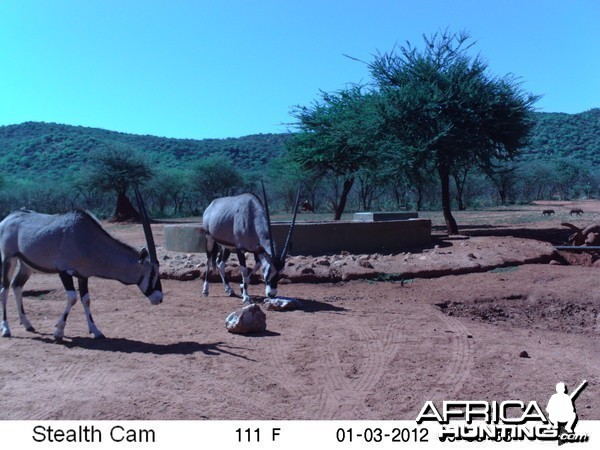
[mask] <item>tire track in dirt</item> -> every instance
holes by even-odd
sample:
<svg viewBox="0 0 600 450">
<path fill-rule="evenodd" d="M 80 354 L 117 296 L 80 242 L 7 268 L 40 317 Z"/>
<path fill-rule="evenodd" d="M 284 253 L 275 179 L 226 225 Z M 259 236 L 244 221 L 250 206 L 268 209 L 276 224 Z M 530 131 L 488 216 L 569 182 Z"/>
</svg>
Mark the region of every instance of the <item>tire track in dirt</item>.
<svg viewBox="0 0 600 450">
<path fill-rule="evenodd" d="M 210 386 L 207 390 L 210 392 L 213 399 L 223 399 L 226 403 L 218 404 L 213 400 L 208 403 L 212 409 L 205 411 L 209 419 L 224 420 L 269 420 L 279 418 L 278 411 L 267 409 L 261 406 L 261 402 L 256 401 L 255 395 L 260 395 L 260 389 L 257 388 L 255 394 L 249 394 L 239 387 L 235 387 L 231 382 L 226 386 L 216 383 Z"/>
<path fill-rule="evenodd" d="M 324 419 L 357 418 L 355 417 L 367 418 L 366 401 L 370 393 L 374 390 L 386 371 L 389 363 L 395 356 L 400 347 L 400 335 L 396 330 L 402 329 L 401 325 L 402 321 L 393 321 L 380 331 L 369 327 L 354 327 L 350 329 L 348 341 L 353 343 L 352 349 L 358 353 L 350 356 L 354 362 L 351 366 L 353 374 L 348 375 L 340 358 L 339 350 L 330 345 L 322 355 L 328 362 L 327 376 L 319 399 L 320 403 L 317 414 L 317 418 Z"/>
<path fill-rule="evenodd" d="M 21 414 L 11 414 L 12 418 L 16 420 L 51 420 L 60 418 L 61 413 L 64 412 L 64 408 L 62 404 L 60 405 L 52 404 L 49 402 L 43 402 L 40 407 L 40 402 L 36 402 L 36 406 L 34 414 L 27 414 L 26 417 Z"/>
<path fill-rule="evenodd" d="M 28 408 L 18 404 L 11 413 L 11 418 L 27 420 L 59 420 L 67 418 L 79 417 L 78 408 L 97 397 L 97 392 L 104 390 L 111 392 L 110 382 L 113 369 L 107 364 L 100 362 L 96 364 L 89 364 L 89 360 L 94 360 L 96 350 L 73 348 L 47 341 L 30 341 L 37 346 L 48 346 L 45 350 L 46 355 L 40 363 L 35 364 L 36 370 L 28 374 L 28 379 L 19 379 L 14 388 L 24 393 L 22 397 L 29 398 L 36 404 L 36 408 Z M 20 411 L 30 411 L 24 414 Z"/>
<path fill-rule="evenodd" d="M 26 417 L 27 419 L 36 420 L 47 420 L 63 418 L 66 410 L 67 405 L 72 404 L 72 399 L 84 400 L 86 392 L 90 389 L 98 389 L 98 382 L 103 379 L 102 372 L 107 373 L 108 369 L 102 369 L 105 365 L 100 364 L 93 367 L 93 372 L 85 373 L 85 370 L 90 368 L 84 364 L 84 358 L 73 355 L 74 360 L 66 361 L 60 365 L 58 370 L 54 370 L 50 373 L 46 372 L 44 376 L 53 380 L 60 380 L 60 385 L 57 386 L 53 381 L 51 385 L 62 392 L 60 396 L 61 401 L 57 404 L 55 400 L 51 401 L 40 402 L 41 407 L 37 408 L 33 416 Z M 44 386 L 44 382 L 36 381 L 37 389 L 45 391 Z M 51 398 L 56 398 L 56 392 L 50 393 Z M 40 396 L 45 396 L 44 392 L 40 392 Z"/>
<path fill-rule="evenodd" d="M 29 387 L 27 397 L 33 398 L 37 406 L 32 414 L 30 408 L 26 408 L 22 411 L 30 411 L 26 413 L 21 412 L 18 404 L 11 413 L 11 418 L 18 420 L 45 420 L 60 419 L 65 410 L 65 406 L 73 397 L 73 390 L 77 390 L 76 395 L 81 393 L 80 388 L 81 384 L 77 381 L 82 370 L 81 364 L 74 362 L 62 364 L 59 370 L 55 370 L 51 373 L 45 372 L 42 374 L 29 374 L 29 381 L 20 379 L 18 383 L 19 390 L 26 389 L 25 386 Z M 55 401 L 56 395 L 56 384 L 52 381 L 57 379 L 61 380 L 61 384 L 58 390 L 62 391 L 60 404 Z M 53 391 L 48 390 L 47 385 L 51 385 L 55 387 Z M 53 380 L 46 384 L 46 379 Z M 47 399 L 39 401 L 47 397 Z"/>
<path fill-rule="evenodd" d="M 435 400 L 443 400 L 454 396 L 461 390 L 464 383 L 469 376 L 473 367 L 474 361 L 474 350 L 472 342 L 469 337 L 469 331 L 460 320 L 438 312 L 438 316 L 453 334 L 452 345 L 452 357 L 451 362 L 439 376 L 440 383 L 450 387 L 450 390 L 444 390 L 437 392 Z M 443 398 L 438 398 L 440 394 Z"/>
<path fill-rule="evenodd" d="M 282 346 L 280 342 L 268 342 L 266 351 L 267 359 L 264 363 L 264 366 L 267 370 L 263 376 L 277 384 L 280 388 L 284 390 L 289 397 L 295 399 L 293 403 L 301 402 L 309 407 L 319 403 L 320 396 L 320 392 L 314 388 L 314 384 L 312 378 L 307 376 L 308 372 L 304 373 L 300 373 L 304 368 L 298 367 L 292 362 L 284 352 L 285 347 L 292 354 L 296 351 L 307 351 L 301 346 L 297 349 Z M 297 419 L 310 419 L 315 418 L 311 414 Z"/>
<path fill-rule="evenodd" d="M 357 417 L 368 418 L 365 404 L 369 394 L 376 388 L 378 383 L 385 375 L 389 364 L 401 349 L 410 349 L 416 345 L 420 346 L 423 340 L 430 336 L 428 331 L 422 336 L 408 336 L 402 332 L 404 323 L 412 319 L 406 317 L 388 322 L 387 326 L 380 329 L 364 327 L 350 329 L 348 341 L 353 342 L 357 353 L 352 357 L 361 364 L 356 366 L 356 374 L 350 376 L 346 373 L 338 350 L 331 345 L 321 354 L 329 362 L 325 382 L 321 391 L 316 417 L 323 419 L 353 418 Z M 447 360 L 443 370 L 433 376 L 433 386 L 424 385 L 421 394 L 424 401 L 415 405 L 419 408 L 427 400 L 439 401 L 454 397 L 462 388 L 472 369 L 474 352 L 466 327 L 457 319 L 439 313 L 436 317 L 444 324 L 444 331 L 451 333 L 449 347 L 442 350 Z"/>
<path fill-rule="evenodd" d="M 426 401 L 432 401 L 438 404 L 445 400 L 455 399 L 460 397 L 459 393 L 470 374 L 474 364 L 474 345 L 469 338 L 469 332 L 465 325 L 459 320 L 442 313 L 436 312 L 435 316 L 445 327 L 444 332 L 451 335 L 448 350 L 449 360 L 442 371 L 433 378 L 435 384 L 422 393 L 420 402 L 417 402 L 416 408 L 410 416 L 416 417 Z"/>
</svg>

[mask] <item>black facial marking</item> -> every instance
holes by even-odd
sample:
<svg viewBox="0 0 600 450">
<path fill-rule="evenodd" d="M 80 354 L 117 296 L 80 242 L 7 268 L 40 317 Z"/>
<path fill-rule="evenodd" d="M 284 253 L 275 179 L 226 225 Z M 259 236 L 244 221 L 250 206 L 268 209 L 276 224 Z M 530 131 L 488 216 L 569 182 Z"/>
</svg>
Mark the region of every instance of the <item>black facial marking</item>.
<svg viewBox="0 0 600 450">
<path fill-rule="evenodd" d="M 150 296 L 154 291 L 162 291 L 162 286 L 161 281 L 156 268 L 152 264 L 150 272 L 148 285 L 144 293 L 146 297 Z M 156 277 L 156 282 L 153 283 L 153 281 Z M 140 282 L 141 284 L 141 279 Z"/>
</svg>

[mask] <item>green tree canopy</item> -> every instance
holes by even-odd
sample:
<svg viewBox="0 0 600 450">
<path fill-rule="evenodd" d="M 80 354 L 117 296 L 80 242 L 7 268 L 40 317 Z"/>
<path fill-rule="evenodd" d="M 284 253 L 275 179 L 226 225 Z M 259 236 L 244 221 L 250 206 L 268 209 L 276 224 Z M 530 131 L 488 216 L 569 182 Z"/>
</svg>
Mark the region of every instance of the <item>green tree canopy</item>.
<svg viewBox="0 0 600 450">
<path fill-rule="evenodd" d="M 97 153 L 91 160 L 91 169 L 86 176 L 88 183 L 103 192 L 115 192 L 118 196 L 113 221 L 139 220 L 139 216 L 127 196 L 128 189 L 133 185 L 142 185 L 153 177 L 153 173 L 148 163 L 137 153 L 127 148 L 112 146 Z"/>
<path fill-rule="evenodd" d="M 219 153 L 214 155 L 207 157 L 197 163 L 193 167 L 192 184 L 194 191 L 198 193 L 201 205 L 206 206 L 215 198 L 233 195 L 244 186 L 244 179 L 241 171 L 237 169 L 229 157 L 224 154 Z"/>
<path fill-rule="evenodd" d="M 488 74 L 487 65 L 479 56 L 473 58 L 467 53 L 473 45 L 467 33 L 450 33 L 446 31 L 424 39 L 425 46 L 421 51 L 408 43 L 395 49 L 391 53 L 378 54 L 368 66 L 379 89 L 385 131 L 402 145 L 397 145 L 416 166 L 417 171 L 422 165 L 433 163 L 440 179 L 442 207 L 449 233 L 458 233 L 458 228 L 451 212 L 450 175 L 453 168 L 466 164 L 476 163 L 489 171 L 496 160 L 512 159 L 527 142 L 528 134 L 533 124 L 531 118 L 532 106 L 539 97 L 522 92 L 514 76 L 494 77 Z"/>
<path fill-rule="evenodd" d="M 376 109 L 376 93 L 366 92 L 358 85 L 333 93 L 321 92 L 321 99 L 308 106 L 297 106 L 291 113 L 298 121 L 296 125 L 300 130 L 287 143 L 289 154 L 292 160 L 298 163 L 305 170 L 318 173 L 322 176 L 329 175 L 341 179 L 342 187 L 339 197 L 334 200 L 334 220 L 339 220 L 345 208 L 348 195 L 354 183 L 357 172 L 364 167 L 370 167 L 377 163 L 374 142 L 380 130 L 380 117 Z"/>
</svg>

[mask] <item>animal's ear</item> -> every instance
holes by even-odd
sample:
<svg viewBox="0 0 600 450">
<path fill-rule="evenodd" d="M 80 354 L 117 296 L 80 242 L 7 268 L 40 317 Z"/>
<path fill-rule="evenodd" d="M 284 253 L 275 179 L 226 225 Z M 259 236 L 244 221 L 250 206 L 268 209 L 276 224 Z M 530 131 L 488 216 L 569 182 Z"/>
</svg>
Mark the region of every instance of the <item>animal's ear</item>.
<svg viewBox="0 0 600 450">
<path fill-rule="evenodd" d="M 140 251 L 139 256 L 139 260 L 140 264 L 142 263 L 148 258 L 149 254 L 148 250 L 145 248 L 144 248 Z"/>
</svg>

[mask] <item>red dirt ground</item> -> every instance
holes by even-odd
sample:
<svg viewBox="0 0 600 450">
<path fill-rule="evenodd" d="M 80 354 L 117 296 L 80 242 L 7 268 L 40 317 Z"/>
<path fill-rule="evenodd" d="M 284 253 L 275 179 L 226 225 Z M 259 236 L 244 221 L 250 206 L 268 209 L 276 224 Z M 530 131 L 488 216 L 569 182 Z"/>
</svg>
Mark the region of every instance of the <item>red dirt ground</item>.
<svg viewBox="0 0 600 450">
<path fill-rule="evenodd" d="M 600 221 L 600 202 L 547 202 L 525 207 L 456 213 L 465 237 L 440 238 L 429 248 L 393 255 L 332 255 L 292 258 L 287 270 L 290 279 L 280 286 L 280 295 L 301 299 L 302 309 L 286 312 L 266 311 L 267 332 L 256 335 L 234 335 L 225 330 L 225 317 L 242 304 L 240 299 L 226 297 L 219 282 L 212 285 L 210 297 L 200 295 L 204 256 L 159 252 L 163 266 L 165 301 L 153 307 L 135 287 L 108 280 L 89 280 L 95 322 L 109 339 L 96 341 L 88 335 L 82 307 L 77 305 L 69 317 L 63 344 L 54 343 L 52 333 L 66 301 L 58 276 L 34 275 L 25 288 L 25 306 L 36 333 L 27 332 L 19 325 L 11 292 L 9 300 L 9 317 L 13 337 L 0 339 L 0 419 L 414 419 L 426 400 L 535 400 L 545 406 L 559 380 L 572 389 L 586 378 L 590 382 L 576 402 L 579 419 L 600 419 L 600 274 L 593 255 L 575 256 L 555 253 L 551 244 L 564 243 L 569 233 L 559 222 L 569 221 L 580 226 Z M 107 224 L 109 231 L 131 245 L 143 245 L 140 226 Z M 583 207 L 584 217 L 569 217 L 570 207 Z M 161 223 L 153 226 L 158 244 L 163 244 Z M 265 292 L 262 284 L 251 285 L 251 294 L 258 296 Z M 541 210 L 554 207 L 557 216 L 541 217 Z M 442 223 L 438 215 L 431 215 L 437 229 Z"/>
</svg>

